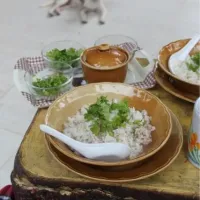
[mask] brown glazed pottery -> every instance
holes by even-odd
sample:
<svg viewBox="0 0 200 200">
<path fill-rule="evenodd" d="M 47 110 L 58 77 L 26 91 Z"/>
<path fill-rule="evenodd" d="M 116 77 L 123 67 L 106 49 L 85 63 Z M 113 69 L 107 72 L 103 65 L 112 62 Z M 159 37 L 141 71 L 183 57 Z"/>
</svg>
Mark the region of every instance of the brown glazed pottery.
<svg viewBox="0 0 200 200">
<path fill-rule="evenodd" d="M 120 172 L 113 170 L 113 167 L 109 167 L 106 169 L 103 167 L 94 167 L 90 165 L 84 164 L 73 159 L 67 156 L 59 151 L 47 140 L 47 145 L 49 150 L 56 160 L 68 169 L 76 174 L 80 175 L 80 176 L 98 181 L 109 182 L 115 183 L 130 182 L 147 178 L 156 174 L 162 171 L 171 165 L 174 160 L 176 159 L 180 152 L 183 144 L 183 133 L 181 125 L 175 115 L 171 111 L 172 123 L 172 133 L 168 141 L 162 149 L 150 158 L 145 160 L 144 164 L 143 164 L 138 167 L 134 167 L 127 169 L 121 170 Z"/>
<path fill-rule="evenodd" d="M 177 82 L 180 80 L 174 79 L 175 78 L 169 76 L 168 74 L 164 72 L 160 66 L 156 63 L 157 68 L 154 74 L 156 81 L 162 88 L 171 94 L 179 98 L 192 103 L 196 103 L 195 102 L 199 96 L 191 93 L 185 92 L 187 91 L 182 91 L 176 88 L 176 86 L 174 84 L 175 80 Z M 181 82 L 180 83 L 181 85 Z"/>
<path fill-rule="evenodd" d="M 174 74 L 169 70 L 168 63 L 170 56 L 178 51 L 186 45 L 190 39 L 186 39 L 182 40 L 179 40 L 171 43 L 165 46 L 161 49 L 159 53 L 158 60 L 159 65 L 165 73 L 166 73 L 171 77 L 173 78 L 173 85 L 178 89 L 184 92 L 193 93 L 191 94 L 199 95 L 200 93 L 200 85 L 196 84 L 190 83 L 180 78 Z M 200 42 L 196 44 L 196 45 L 191 52 L 191 55 L 200 51 Z"/>
<path fill-rule="evenodd" d="M 88 83 L 105 82 L 124 82 L 127 72 L 128 63 L 130 59 L 130 56 L 128 52 L 123 49 L 119 47 L 114 46 L 110 46 L 107 44 L 102 44 L 102 45 L 89 48 L 84 51 L 81 57 L 81 62 L 84 74 L 85 79 Z"/>
<path fill-rule="evenodd" d="M 155 96 L 149 92 L 132 86 L 120 83 L 98 83 L 94 84 L 90 84 L 76 88 L 65 94 L 57 99 L 48 109 L 45 121 L 46 124 L 62 132 L 64 128 L 64 123 L 66 123 L 68 117 L 75 115 L 76 113 L 83 105 L 95 103 L 98 97 L 105 94 L 110 101 L 115 98 L 120 100 L 127 99 L 130 107 L 134 107 L 138 110 L 147 110 L 148 115 L 152 117 L 151 124 L 155 126 L 156 130 L 152 132 L 152 141 L 149 145 L 145 146 L 143 151 L 138 157 L 134 159 L 117 162 L 107 162 L 90 160 L 86 158 L 80 156 L 74 153 L 68 146 L 56 139 L 50 136 L 46 136 L 51 144 L 59 151 L 63 154 L 73 159 L 83 163 L 98 166 L 113 166 L 118 167 L 127 165 L 132 166 L 145 159 L 153 155 L 161 149 L 169 139 L 171 133 L 172 125 L 171 117 L 169 111 L 165 105 Z"/>
</svg>

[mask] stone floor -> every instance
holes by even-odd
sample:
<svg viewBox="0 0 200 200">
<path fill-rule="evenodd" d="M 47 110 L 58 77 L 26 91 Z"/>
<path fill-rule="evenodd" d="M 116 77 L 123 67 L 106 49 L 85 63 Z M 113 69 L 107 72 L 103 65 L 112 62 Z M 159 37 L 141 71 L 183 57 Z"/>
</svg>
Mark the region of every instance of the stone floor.
<svg viewBox="0 0 200 200">
<path fill-rule="evenodd" d="M 13 161 L 17 150 L 27 128 L 36 112 L 36 108 L 32 107 L 21 95 L 14 86 L 12 74 L 14 65 L 19 58 L 25 56 L 35 56 L 39 55 L 43 45 L 52 41 L 66 39 L 78 41 L 86 46 L 91 46 L 98 37 L 109 34 L 122 34 L 131 36 L 138 41 L 139 45 L 149 52 L 152 56 L 156 57 L 159 50 L 163 45 L 177 39 L 190 37 L 197 32 L 200 32 L 200 0 L 153 0 L 149 1 L 145 0 L 105 0 L 105 4 L 108 9 L 107 23 L 102 26 L 98 25 L 96 17 L 90 19 L 89 23 L 85 25 L 80 24 L 78 17 L 74 10 L 68 9 L 61 16 L 50 19 L 46 18 L 46 10 L 38 6 L 46 0 L 20 0 L 16 1 L 10 0 L 2 0 L 0 8 L 0 96 L 0 188 L 4 185 L 10 183 L 10 173 L 13 167 Z"/>
</svg>

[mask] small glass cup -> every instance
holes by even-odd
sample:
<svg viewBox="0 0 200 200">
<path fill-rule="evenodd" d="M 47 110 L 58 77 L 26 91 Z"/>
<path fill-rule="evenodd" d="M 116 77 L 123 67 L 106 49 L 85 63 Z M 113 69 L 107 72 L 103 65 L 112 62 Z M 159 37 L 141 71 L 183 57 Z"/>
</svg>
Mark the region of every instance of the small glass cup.
<svg viewBox="0 0 200 200">
<path fill-rule="evenodd" d="M 132 38 L 128 36 L 122 35 L 106 35 L 102 37 L 96 40 L 97 41 L 93 44 L 96 46 L 98 46 L 102 44 L 107 44 L 120 47 L 128 52 L 130 56 L 130 63 L 134 58 L 138 61 L 136 62 L 141 66 L 141 70 L 140 68 L 136 68 L 139 70 L 138 73 L 143 73 L 143 67 L 148 73 L 151 71 L 155 64 L 153 59 L 151 55 L 147 52 L 139 47 L 137 42 Z M 139 61 L 140 59 L 145 60 L 145 66 L 140 63 Z M 132 69 L 131 70 L 132 72 Z"/>
<path fill-rule="evenodd" d="M 66 49 L 73 48 L 77 50 L 84 50 L 85 48 L 83 45 L 75 41 L 67 40 L 62 40 L 64 41 L 59 41 L 53 42 L 49 44 L 44 47 L 41 53 L 45 63 L 45 67 L 46 66 L 54 70 L 62 71 L 67 69 L 72 66 L 72 68 L 76 69 L 81 68 L 80 57 L 73 60 L 67 61 L 54 61 L 50 59 L 47 55 L 47 51 L 48 52 L 54 49 L 62 50 Z"/>
<path fill-rule="evenodd" d="M 28 87 L 30 92 L 34 95 L 36 99 L 44 99 L 49 98 L 47 99 L 53 100 L 55 99 L 62 94 L 68 91 L 72 88 L 73 74 L 73 69 L 72 67 L 62 72 L 55 71 L 47 68 L 37 73 L 32 73 L 26 72 L 24 76 L 25 81 Z M 43 88 L 34 86 L 33 83 L 35 81 L 38 79 L 42 79 L 49 78 L 47 77 L 60 73 L 66 77 L 68 79 L 64 83 L 60 85 L 55 87 L 51 87 Z"/>
<path fill-rule="evenodd" d="M 126 47 L 126 48 L 131 55 L 130 57 L 132 57 L 129 59 L 132 59 L 136 51 L 140 50 L 139 49 L 137 42 L 135 40 L 128 36 L 120 35 L 106 35 L 96 40 L 94 45 L 97 46 L 101 45 L 102 44 L 107 44 L 111 45 L 116 46 L 116 45 L 122 48 Z"/>
</svg>

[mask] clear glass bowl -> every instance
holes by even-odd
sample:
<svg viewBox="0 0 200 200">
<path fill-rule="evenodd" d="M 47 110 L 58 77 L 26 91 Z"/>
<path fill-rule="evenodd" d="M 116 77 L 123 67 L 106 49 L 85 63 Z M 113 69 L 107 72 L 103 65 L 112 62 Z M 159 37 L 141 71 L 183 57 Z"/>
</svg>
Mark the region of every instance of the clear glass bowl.
<svg viewBox="0 0 200 200">
<path fill-rule="evenodd" d="M 67 40 L 62 40 L 64 41 L 59 41 L 53 42 L 49 44 L 44 47 L 41 53 L 44 60 L 46 66 L 52 69 L 57 70 L 65 70 L 72 66 L 74 69 L 79 68 L 81 68 L 80 59 L 80 57 L 76 59 L 68 61 L 54 61 L 47 57 L 47 52 L 48 52 L 56 48 L 56 49 L 61 50 L 72 48 L 76 49 L 77 50 L 81 49 L 84 50 L 85 48 L 83 45 L 75 41 Z"/>
<path fill-rule="evenodd" d="M 25 73 L 24 78 L 26 83 L 28 87 L 30 92 L 37 98 L 47 98 L 52 100 L 55 99 L 62 94 L 68 91 L 72 88 L 73 74 L 73 69 L 71 66 L 70 69 L 60 72 L 56 72 L 53 70 L 47 68 L 39 72 L 34 74 L 27 72 Z M 57 74 L 60 73 L 64 75 L 67 79 L 67 81 L 60 85 L 55 87 L 50 87 L 44 88 L 34 86 L 33 83 L 35 81 L 38 79 L 45 79 L 53 75 Z"/>
<path fill-rule="evenodd" d="M 128 48 L 128 52 L 130 53 L 131 60 L 132 59 L 135 53 L 139 48 L 137 42 L 135 40 L 128 36 L 120 35 L 106 35 L 102 37 L 101 37 L 95 41 L 94 45 L 97 46 L 101 45 L 102 44 L 107 44 L 115 46 L 116 45 L 122 47 L 120 48 L 124 48 L 124 45 L 126 45 L 126 51 Z"/>
</svg>

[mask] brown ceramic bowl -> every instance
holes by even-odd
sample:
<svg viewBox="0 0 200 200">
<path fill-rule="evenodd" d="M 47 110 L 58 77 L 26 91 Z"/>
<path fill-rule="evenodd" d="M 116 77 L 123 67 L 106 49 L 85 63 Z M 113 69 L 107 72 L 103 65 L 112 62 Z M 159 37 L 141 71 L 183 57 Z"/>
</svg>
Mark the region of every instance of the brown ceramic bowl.
<svg viewBox="0 0 200 200">
<path fill-rule="evenodd" d="M 199 96 L 191 93 L 185 92 L 187 91 L 182 91 L 178 89 L 177 88 L 177 84 L 181 84 L 181 81 L 178 80 L 171 77 L 161 69 L 157 62 L 156 64 L 156 70 L 154 74 L 154 76 L 158 84 L 165 90 L 169 93 L 183 100 L 193 103 L 197 100 Z"/>
<path fill-rule="evenodd" d="M 107 82 L 124 82 L 126 77 L 128 65 L 128 63 L 130 59 L 130 54 L 122 48 L 114 46 L 110 46 L 107 44 L 102 44 L 102 45 L 89 48 L 84 51 L 81 57 L 81 62 L 84 74 L 85 79 L 88 83 Z"/>
<path fill-rule="evenodd" d="M 173 85 L 178 89 L 182 91 L 191 93 L 197 95 L 199 95 L 200 91 L 200 85 L 196 84 L 190 83 L 180 78 L 171 72 L 168 66 L 168 61 L 171 55 L 175 53 L 185 46 L 188 42 L 191 39 L 183 39 L 185 40 L 180 40 L 170 43 L 162 48 L 159 53 L 158 60 L 159 65 L 165 73 L 167 73 L 173 80 Z M 196 45 L 191 52 L 191 55 L 196 53 L 200 51 L 200 42 L 196 44 Z"/>
<path fill-rule="evenodd" d="M 68 157 L 67 157 L 55 148 L 47 141 L 47 147 L 52 155 L 63 167 L 62 169 L 66 168 L 66 170 L 69 170 L 78 175 L 87 178 L 92 179 L 96 181 L 101 181 L 111 183 L 124 183 L 136 181 L 150 177 L 164 170 L 171 165 L 173 161 L 177 158 L 182 148 L 183 142 L 183 132 L 182 127 L 179 121 L 173 113 L 171 112 L 173 126 L 172 133 L 168 141 L 162 149 L 154 155 L 148 159 L 146 159 L 144 164 L 137 168 L 133 167 L 125 170 L 120 171 L 113 170 L 113 167 L 107 167 L 107 169 L 104 167 L 99 167 L 85 164 L 77 161 Z M 184 152 L 182 152 L 181 158 L 184 159 Z M 180 162 L 176 162 L 177 168 Z M 161 173 L 160 177 L 164 176 Z"/>
<path fill-rule="evenodd" d="M 65 155 L 71 158 L 80 162 L 97 166 L 109 167 L 118 167 L 117 171 L 118 170 L 125 166 L 132 167 L 139 164 L 146 159 L 153 155 L 161 149 L 169 139 L 171 133 L 172 125 L 171 117 L 167 107 L 155 96 L 149 92 L 141 89 L 136 88 L 132 86 L 120 83 L 98 83 L 94 84 L 90 84 L 76 88 L 65 94 L 56 100 L 49 108 L 45 119 L 45 123 L 50 126 L 62 132 L 64 128 L 64 124 L 69 116 L 73 116 L 83 105 L 95 103 L 98 97 L 102 95 L 106 95 L 110 100 L 116 98 L 120 100 L 126 98 L 128 101 L 130 107 L 134 107 L 138 110 L 143 110 L 145 109 L 152 118 L 151 124 L 157 129 L 152 133 L 152 142 L 148 145 L 144 147 L 144 152 L 134 159 L 117 162 L 110 162 L 96 161 L 85 158 L 80 156 L 76 154 L 68 148 L 68 146 L 56 139 L 50 136 L 46 135 L 47 140 L 57 149 Z"/>
</svg>

